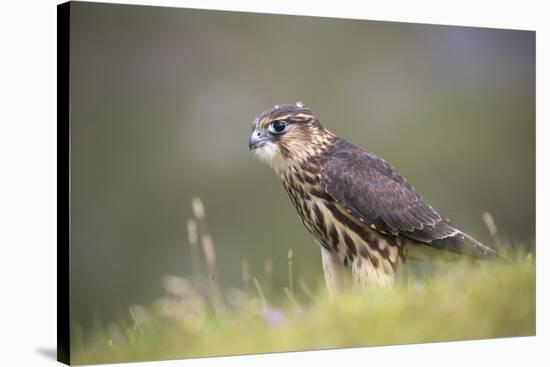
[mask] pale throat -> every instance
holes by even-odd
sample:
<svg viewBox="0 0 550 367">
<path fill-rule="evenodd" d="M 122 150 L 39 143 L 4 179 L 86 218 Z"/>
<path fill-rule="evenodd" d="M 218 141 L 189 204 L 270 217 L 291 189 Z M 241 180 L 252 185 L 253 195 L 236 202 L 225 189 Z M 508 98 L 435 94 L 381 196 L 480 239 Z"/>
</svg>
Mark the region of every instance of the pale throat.
<svg viewBox="0 0 550 367">
<path fill-rule="evenodd" d="M 317 150 L 310 144 L 306 145 L 294 143 L 287 144 L 287 147 L 290 153 L 290 157 L 285 157 L 276 143 L 268 142 L 261 147 L 254 150 L 254 154 L 261 160 L 270 166 L 275 171 L 278 176 L 284 176 L 286 171 L 294 166 L 299 165 L 315 154 L 317 154 Z"/>
</svg>

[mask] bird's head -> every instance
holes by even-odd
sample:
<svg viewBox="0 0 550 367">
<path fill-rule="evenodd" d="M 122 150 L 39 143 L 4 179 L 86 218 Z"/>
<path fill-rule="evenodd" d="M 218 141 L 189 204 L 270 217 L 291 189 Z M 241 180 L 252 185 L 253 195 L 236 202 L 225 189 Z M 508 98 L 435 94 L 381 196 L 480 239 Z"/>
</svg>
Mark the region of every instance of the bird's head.
<svg viewBox="0 0 550 367">
<path fill-rule="evenodd" d="M 265 162 L 279 173 L 283 172 L 287 167 L 304 160 L 312 155 L 320 153 L 324 146 L 333 135 L 323 128 L 311 109 L 305 107 L 299 102 L 295 104 L 286 104 L 276 105 L 257 116 L 253 122 L 252 131 L 249 141 L 249 149 L 259 158 Z"/>
</svg>

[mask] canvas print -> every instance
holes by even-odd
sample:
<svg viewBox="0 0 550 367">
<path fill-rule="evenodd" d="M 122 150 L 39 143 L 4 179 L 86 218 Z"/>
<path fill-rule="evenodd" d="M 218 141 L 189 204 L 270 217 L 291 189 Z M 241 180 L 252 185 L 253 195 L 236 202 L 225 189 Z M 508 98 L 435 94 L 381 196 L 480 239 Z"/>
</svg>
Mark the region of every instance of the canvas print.
<svg viewBox="0 0 550 367">
<path fill-rule="evenodd" d="M 58 273 L 58 360 L 71 364 L 129 362 L 275 352 L 423 343 L 535 335 L 535 32 L 529 31 L 192 9 L 79 2 L 62 4 L 58 9 L 58 87 L 60 151 L 65 154 L 60 173 L 60 194 L 70 198 L 61 215 Z"/>
</svg>

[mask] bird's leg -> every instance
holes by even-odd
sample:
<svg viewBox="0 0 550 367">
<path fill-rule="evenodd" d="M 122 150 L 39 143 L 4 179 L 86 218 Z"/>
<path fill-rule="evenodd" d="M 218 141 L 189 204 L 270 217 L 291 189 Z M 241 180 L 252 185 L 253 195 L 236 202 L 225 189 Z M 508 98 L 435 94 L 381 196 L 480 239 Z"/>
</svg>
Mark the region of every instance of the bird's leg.
<svg viewBox="0 0 550 367">
<path fill-rule="evenodd" d="M 349 269 L 346 269 L 340 260 L 338 254 L 334 253 L 322 246 L 321 247 L 321 252 L 325 281 L 327 288 L 329 296 L 334 296 L 346 286 L 347 279 L 349 278 Z"/>
</svg>

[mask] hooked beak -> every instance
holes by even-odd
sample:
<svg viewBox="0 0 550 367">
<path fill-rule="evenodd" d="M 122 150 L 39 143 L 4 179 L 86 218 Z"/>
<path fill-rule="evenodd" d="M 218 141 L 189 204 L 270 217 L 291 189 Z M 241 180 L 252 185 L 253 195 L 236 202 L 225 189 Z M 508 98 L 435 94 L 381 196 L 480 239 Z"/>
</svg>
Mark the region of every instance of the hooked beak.
<svg viewBox="0 0 550 367">
<path fill-rule="evenodd" d="M 249 148 L 251 151 L 262 146 L 263 145 L 267 142 L 267 137 L 260 130 L 256 129 L 252 132 L 252 133 L 249 139 Z"/>
</svg>

